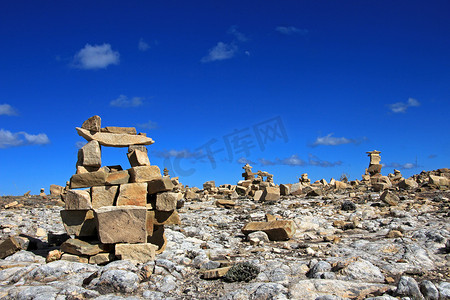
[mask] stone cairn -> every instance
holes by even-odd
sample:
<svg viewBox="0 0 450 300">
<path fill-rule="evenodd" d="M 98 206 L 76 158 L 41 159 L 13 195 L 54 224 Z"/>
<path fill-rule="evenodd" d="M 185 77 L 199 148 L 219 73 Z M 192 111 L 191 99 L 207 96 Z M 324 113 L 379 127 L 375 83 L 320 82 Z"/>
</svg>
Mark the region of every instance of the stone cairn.
<svg viewBox="0 0 450 300">
<path fill-rule="evenodd" d="M 150 165 L 146 145 L 152 145 L 154 141 L 142 133 L 137 134 L 135 128 L 125 127 L 109 127 L 101 128 L 101 120 L 99 116 L 93 116 L 84 122 L 81 128 L 76 128 L 78 134 L 89 142 L 79 150 L 76 174 L 71 177 L 69 188 L 62 196 L 65 206 L 61 213 L 62 220 L 67 233 L 75 238 L 69 239 L 61 245 L 62 259 L 99 264 L 104 264 L 116 259 L 127 259 L 143 262 L 155 259 L 155 255 L 164 251 L 167 242 L 164 233 L 164 225 L 180 224 L 180 219 L 176 210 L 178 201 L 184 195 L 177 192 L 179 184 L 177 178 L 171 180 L 166 169 L 163 177 L 158 166 Z M 121 166 L 101 166 L 101 146 L 108 147 L 128 147 L 127 157 L 132 167 L 124 171 Z"/>
<path fill-rule="evenodd" d="M 273 179 L 273 175 L 267 172 L 263 171 L 259 171 L 255 173 L 252 172 L 252 167 L 248 163 L 243 167 L 244 171 L 242 174 L 244 180 L 239 181 L 235 189 L 236 193 L 241 196 L 248 196 L 252 197 L 255 201 L 276 201 L 280 199 L 280 191 L 279 187 L 274 184 Z"/>
</svg>

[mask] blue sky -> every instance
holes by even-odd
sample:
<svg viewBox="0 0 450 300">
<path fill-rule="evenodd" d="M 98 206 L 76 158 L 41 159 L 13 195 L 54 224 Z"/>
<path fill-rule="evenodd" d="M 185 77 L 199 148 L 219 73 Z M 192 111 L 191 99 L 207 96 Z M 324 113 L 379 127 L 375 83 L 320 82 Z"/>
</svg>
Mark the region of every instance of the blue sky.
<svg viewBox="0 0 450 300">
<path fill-rule="evenodd" d="M 103 126 L 134 126 L 157 142 L 149 147 L 150 163 L 170 169 L 172 175 L 179 175 L 182 183 L 196 187 L 208 180 L 216 180 L 217 184 L 236 183 L 241 177 L 243 163 L 249 160 L 256 170 L 272 172 L 276 183 L 293 183 L 305 171 L 312 180 L 338 178 L 343 172 L 358 180 L 370 161 L 364 152 L 376 149 L 382 151 L 383 175 L 399 168 L 406 177 L 427 170 L 449 167 L 449 141 L 448 118 L 450 90 L 450 25 L 448 18 L 450 3 L 446 1 L 191 1 L 2 1 L 0 5 L 0 160 L 0 195 L 21 195 L 30 189 L 34 195 L 42 187 L 48 190 L 50 184 L 64 184 L 74 172 L 78 147 L 84 142 L 74 129 L 92 115 L 101 115 Z M 103 148 L 103 164 L 129 168 L 125 148 Z"/>
</svg>

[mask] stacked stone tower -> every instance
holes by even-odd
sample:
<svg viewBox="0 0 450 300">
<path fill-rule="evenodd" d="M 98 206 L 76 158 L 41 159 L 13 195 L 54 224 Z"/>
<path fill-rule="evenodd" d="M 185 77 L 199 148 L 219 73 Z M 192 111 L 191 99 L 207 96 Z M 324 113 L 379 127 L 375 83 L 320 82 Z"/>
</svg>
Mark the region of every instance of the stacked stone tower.
<svg viewBox="0 0 450 300">
<path fill-rule="evenodd" d="M 66 241 L 60 249 L 68 255 L 76 255 L 80 261 L 87 260 L 91 263 L 105 263 L 114 259 L 129 259 L 144 262 L 155 259 L 155 255 L 165 250 L 166 240 L 164 233 L 164 225 L 181 223 L 176 209 L 178 200 L 182 199 L 182 194 L 174 192 L 174 185 L 169 176 L 162 176 L 158 166 L 150 165 L 146 145 L 152 145 L 154 141 L 142 133 L 137 134 L 136 129 L 131 127 L 109 127 L 101 128 L 101 120 L 99 116 L 93 116 L 84 122 L 81 128 L 76 128 L 78 134 L 89 142 L 79 150 L 76 173 L 70 179 L 70 189 L 64 194 L 65 210 L 61 211 L 61 216 L 67 233 L 76 238 Z M 121 166 L 101 166 L 101 147 L 128 147 L 127 157 L 132 167 L 124 171 Z"/>
</svg>

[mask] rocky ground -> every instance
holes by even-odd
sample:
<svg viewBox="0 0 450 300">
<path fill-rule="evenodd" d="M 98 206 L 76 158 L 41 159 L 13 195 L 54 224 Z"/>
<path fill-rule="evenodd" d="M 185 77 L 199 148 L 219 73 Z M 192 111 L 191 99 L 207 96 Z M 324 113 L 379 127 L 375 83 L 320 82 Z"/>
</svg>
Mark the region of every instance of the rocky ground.
<svg viewBox="0 0 450 300">
<path fill-rule="evenodd" d="M 398 205 L 391 206 L 380 200 L 380 193 L 364 191 L 355 192 L 343 191 L 325 194 L 317 197 L 283 196 L 280 201 L 263 203 L 241 197 L 233 208 L 218 208 L 213 198 L 203 201 L 187 201 L 179 211 L 183 225 L 166 226 L 167 249 L 152 262 L 137 264 L 130 261 L 117 261 L 101 266 L 61 260 L 45 263 L 47 252 L 59 247 L 47 245 L 47 235 L 64 231 L 59 212 L 64 206 L 57 198 L 25 197 L 0 197 L 0 237 L 2 241 L 11 236 L 21 234 L 31 240 L 28 251 L 22 250 L 0 261 L 0 299 L 243 299 L 450 299 L 450 192 L 443 190 L 418 189 L 414 192 L 396 191 L 400 199 Z M 297 229 L 292 239 L 280 242 L 271 242 L 263 232 L 257 232 L 247 237 L 241 233 L 241 228 L 250 221 L 264 221 L 267 214 L 296 222 Z M 203 272 L 232 264 L 236 262 L 248 262 L 258 267 L 260 271 L 256 278 L 248 282 L 227 282 L 222 279 L 204 279 Z M 16 200 L 19 204 L 7 209 L 2 207 Z"/>
</svg>

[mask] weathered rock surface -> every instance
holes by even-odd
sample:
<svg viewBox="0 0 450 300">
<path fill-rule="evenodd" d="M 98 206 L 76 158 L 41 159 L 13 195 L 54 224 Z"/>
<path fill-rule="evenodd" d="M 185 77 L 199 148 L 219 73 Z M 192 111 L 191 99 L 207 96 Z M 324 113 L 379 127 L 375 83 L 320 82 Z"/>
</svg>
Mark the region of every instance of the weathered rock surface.
<svg viewBox="0 0 450 300">
<path fill-rule="evenodd" d="M 98 141 L 100 145 L 104 146 L 115 147 L 127 147 L 131 145 L 150 145 L 154 143 L 152 139 L 142 135 L 134 135 L 122 133 L 95 132 L 90 131 L 82 128 L 77 127 L 76 129 L 78 134 L 84 138 L 88 141 L 92 141 L 93 140 Z"/>
</svg>

